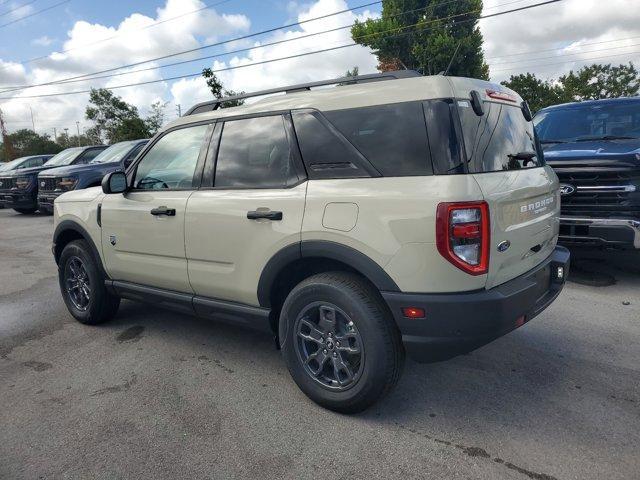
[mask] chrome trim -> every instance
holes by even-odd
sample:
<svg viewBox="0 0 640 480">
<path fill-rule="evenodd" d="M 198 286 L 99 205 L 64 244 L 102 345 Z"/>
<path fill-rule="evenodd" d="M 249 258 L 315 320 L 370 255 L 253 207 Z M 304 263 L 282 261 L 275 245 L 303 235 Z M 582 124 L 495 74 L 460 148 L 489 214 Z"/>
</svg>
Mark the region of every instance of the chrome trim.
<svg viewBox="0 0 640 480">
<path fill-rule="evenodd" d="M 577 225 L 616 226 L 621 226 L 629 228 L 634 231 L 634 241 L 633 243 L 635 248 L 640 249 L 640 220 L 632 219 L 621 219 L 599 218 L 564 217 L 560 217 L 560 223 Z"/>
<path fill-rule="evenodd" d="M 622 185 L 620 186 L 616 185 L 612 185 L 608 186 L 602 185 L 604 186 L 578 186 L 576 187 L 578 191 L 592 191 L 596 192 L 603 191 L 617 193 L 624 193 L 635 192 L 637 188 L 635 185 Z"/>
</svg>

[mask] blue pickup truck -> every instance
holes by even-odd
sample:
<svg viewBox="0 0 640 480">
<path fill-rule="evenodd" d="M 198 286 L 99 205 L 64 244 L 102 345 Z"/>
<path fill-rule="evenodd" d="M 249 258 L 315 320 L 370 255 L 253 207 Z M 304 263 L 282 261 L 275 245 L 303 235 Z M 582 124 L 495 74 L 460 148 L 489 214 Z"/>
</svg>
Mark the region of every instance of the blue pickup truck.
<svg viewBox="0 0 640 480">
<path fill-rule="evenodd" d="M 141 151 L 148 141 L 146 138 L 141 140 L 127 141 L 117 143 L 104 150 L 90 162 L 82 165 L 72 165 L 46 170 L 38 174 L 38 183 L 39 187 L 38 202 L 40 213 L 52 214 L 54 200 L 60 195 L 66 191 L 82 189 L 99 185 L 106 174 L 118 170 L 125 170 Z"/>
<path fill-rule="evenodd" d="M 556 171 L 561 183 L 561 210 L 560 241 L 567 244 L 629 249 L 640 251 L 640 97 L 578 102 L 554 106 L 539 110 L 534 119 L 537 133 L 543 146 L 545 160 Z"/>
</svg>

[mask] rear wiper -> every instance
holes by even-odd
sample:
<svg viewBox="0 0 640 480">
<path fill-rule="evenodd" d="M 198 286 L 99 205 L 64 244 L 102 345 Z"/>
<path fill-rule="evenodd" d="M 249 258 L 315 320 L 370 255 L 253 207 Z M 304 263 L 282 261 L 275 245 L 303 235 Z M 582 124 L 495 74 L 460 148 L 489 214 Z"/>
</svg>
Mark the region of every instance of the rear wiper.
<svg viewBox="0 0 640 480">
<path fill-rule="evenodd" d="M 544 144 L 554 144 L 563 143 L 567 143 L 567 141 L 563 140 L 541 140 L 541 143 Z"/>
<path fill-rule="evenodd" d="M 595 136 L 578 138 L 574 141 L 579 142 L 599 140 L 618 140 L 633 139 L 637 139 L 640 137 L 627 136 L 609 135 L 606 135 L 602 136 Z"/>
</svg>

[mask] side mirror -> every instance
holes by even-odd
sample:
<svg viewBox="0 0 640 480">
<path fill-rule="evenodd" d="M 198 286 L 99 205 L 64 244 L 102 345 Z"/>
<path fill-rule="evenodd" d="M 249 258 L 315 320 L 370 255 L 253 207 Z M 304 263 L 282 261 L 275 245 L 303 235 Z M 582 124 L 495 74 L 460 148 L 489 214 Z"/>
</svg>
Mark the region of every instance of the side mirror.
<svg viewBox="0 0 640 480">
<path fill-rule="evenodd" d="M 101 183 L 103 192 L 106 194 L 123 193 L 127 191 L 127 178 L 124 172 L 120 171 L 115 171 L 105 175 Z"/>
</svg>

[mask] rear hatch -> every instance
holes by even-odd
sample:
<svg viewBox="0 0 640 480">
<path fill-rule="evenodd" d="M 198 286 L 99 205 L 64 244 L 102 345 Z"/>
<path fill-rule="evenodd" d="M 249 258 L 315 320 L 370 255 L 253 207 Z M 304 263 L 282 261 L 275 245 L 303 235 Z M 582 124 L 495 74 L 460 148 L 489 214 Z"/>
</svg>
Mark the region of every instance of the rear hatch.
<svg viewBox="0 0 640 480">
<path fill-rule="evenodd" d="M 544 164 L 540 146 L 535 135 L 533 124 L 525 119 L 519 101 L 492 101 L 485 96 L 483 116 L 478 115 L 464 102 L 458 102 L 458 106 L 469 165 L 469 172 L 473 174 L 489 206 L 491 230 L 489 264 L 486 288 L 491 288 L 510 280 L 534 268 L 550 255 L 557 242 L 559 227 L 559 182 L 553 170 Z"/>
</svg>

